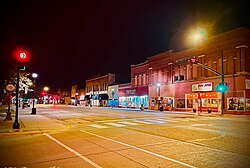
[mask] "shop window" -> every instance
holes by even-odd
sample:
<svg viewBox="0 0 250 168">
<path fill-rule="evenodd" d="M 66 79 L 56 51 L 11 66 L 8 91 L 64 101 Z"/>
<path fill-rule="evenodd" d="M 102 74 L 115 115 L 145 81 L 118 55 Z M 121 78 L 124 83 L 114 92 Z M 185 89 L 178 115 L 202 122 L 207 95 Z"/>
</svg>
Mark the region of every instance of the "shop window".
<svg viewBox="0 0 250 168">
<path fill-rule="evenodd" d="M 193 108 L 193 99 L 187 99 L 187 108 Z"/>
<path fill-rule="evenodd" d="M 177 106 L 175 107 L 180 108 L 185 108 L 185 99 L 176 99 L 176 100 L 177 105 L 176 103 Z"/>
<path fill-rule="evenodd" d="M 227 100 L 228 108 L 227 106 L 228 110 L 235 110 L 239 111 L 244 110 L 245 102 L 244 98 L 240 98 L 230 97 L 232 98 L 228 98 Z"/>
<path fill-rule="evenodd" d="M 202 99 L 202 107 L 217 107 L 218 106 L 217 99 L 208 99 L 204 98 L 206 99 Z"/>
<path fill-rule="evenodd" d="M 246 99 L 246 110 L 249 111 L 250 111 L 250 99 Z"/>
</svg>

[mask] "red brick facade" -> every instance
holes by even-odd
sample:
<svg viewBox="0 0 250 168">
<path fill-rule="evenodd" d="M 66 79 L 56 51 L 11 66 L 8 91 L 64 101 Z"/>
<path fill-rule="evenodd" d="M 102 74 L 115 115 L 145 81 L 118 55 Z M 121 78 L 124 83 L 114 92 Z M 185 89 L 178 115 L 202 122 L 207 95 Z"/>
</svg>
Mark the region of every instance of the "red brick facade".
<svg viewBox="0 0 250 168">
<path fill-rule="evenodd" d="M 250 89 L 246 87 L 247 83 L 246 83 L 250 78 L 250 66 L 246 63 L 250 62 L 249 46 L 250 44 L 250 32 L 248 28 L 240 28 L 223 33 L 208 39 L 199 47 L 188 49 L 180 52 L 168 51 L 152 56 L 147 58 L 146 62 L 135 65 L 131 65 L 131 87 L 148 86 L 149 103 L 149 108 L 153 109 L 157 108 L 157 103 L 162 103 L 165 109 L 169 110 L 172 109 L 185 111 L 194 109 L 192 107 L 198 99 L 199 105 L 202 110 L 206 110 L 210 108 L 215 112 L 220 111 L 221 103 L 221 94 L 216 92 L 216 87 L 221 81 L 221 76 L 210 71 L 195 64 L 190 63 L 190 59 L 195 57 L 200 63 L 220 73 L 222 68 L 221 67 L 222 57 L 220 51 L 223 51 L 223 57 L 225 82 L 229 84 L 229 89 L 225 96 L 225 105 L 226 113 L 243 114 L 250 114 Z M 212 88 L 210 91 L 202 92 L 196 92 L 192 91 L 192 84 L 212 82 Z M 157 82 L 162 85 L 157 86 Z M 189 97 L 193 95 L 193 100 Z M 197 99 L 194 97 L 198 95 Z"/>
</svg>

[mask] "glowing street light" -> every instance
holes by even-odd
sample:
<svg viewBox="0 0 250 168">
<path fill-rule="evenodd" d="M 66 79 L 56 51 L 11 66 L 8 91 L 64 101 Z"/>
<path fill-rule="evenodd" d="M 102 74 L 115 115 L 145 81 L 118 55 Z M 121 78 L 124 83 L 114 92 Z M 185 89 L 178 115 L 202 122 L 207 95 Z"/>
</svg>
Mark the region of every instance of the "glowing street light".
<svg viewBox="0 0 250 168">
<path fill-rule="evenodd" d="M 42 89 L 47 92 L 49 90 L 49 86 L 48 88 L 47 86 Z"/>
<path fill-rule="evenodd" d="M 158 103 L 158 109 L 160 109 L 161 105 L 160 91 L 161 83 L 157 83 L 156 86 L 157 84 L 157 89 Z M 162 111 L 164 110 L 159 110 Z"/>
<path fill-rule="evenodd" d="M 75 96 L 75 106 L 77 106 L 77 99 L 78 93 L 76 91 Z"/>
<path fill-rule="evenodd" d="M 49 90 L 49 87 L 46 86 L 42 89 L 46 92 L 50 91 Z M 45 99 L 45 93 L 43 92 L 44 93 L 43 97 L 44 101 L 44 104 L 46 104 Z"/>
<path fill-rule="evenodd" d="M 36 79 L 38 76 L 38 74 L 34 73 L 32 73 L 32 76 L 34 80 L 33 85 L 33 104 L 32 113 L 30 114 L 36 114 L 35 101 L 35 89 Z"/>
</svg>

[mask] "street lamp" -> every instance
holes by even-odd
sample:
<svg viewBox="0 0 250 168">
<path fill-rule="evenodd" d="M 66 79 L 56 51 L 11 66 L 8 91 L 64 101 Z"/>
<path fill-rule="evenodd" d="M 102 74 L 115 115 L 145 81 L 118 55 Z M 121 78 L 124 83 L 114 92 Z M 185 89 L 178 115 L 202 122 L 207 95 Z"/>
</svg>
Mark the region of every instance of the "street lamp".
<svg viewBox="0 0 250 168">
<path fill-rule="evenodd" d="M 32 73 L 32 76 L 34 80 L 33 85 L 33 104 L 32 113 L 30 114 L 36 114 L 35 101 L 35 89 L 36 79 L 38 76 L 38 74 L 34 73 Z"/>
<path fill-rule="evenodd" d="M 221 83 L 218 85 L 223 87 L 219 87 L 217 88 L 221 88 L 217 91 L 221 92 L 222 96 L 221 97 L 221 115 L 225 114 L 224 113 L 225 105 L 225 94 L 226 88 L 225 90 L 226 86 L 224 80 L 224 55 L 223 50 L 213 44 L 210 43 L 203 38 L 202 39 L 202 35 L 198 33 L 195 33 L 194 35 L 194 39 L 198 40 L 202 40 L 203 41 L 212 47 L 217 49 L 220 53 L 221 59 L 221 73 L 215 71 L 215 73 L 220 75 L 221 77 Z M 221 89 L 222 88 L 224 89 Z"/>
<path fill-rule="evenodd" d="M 160 107 L 160 102 L 161 104 L 160 99 L 160 91 L 161 83 L 157 83 L 157 91 L 158 101 L 157 99 L 158 103 L 158 110 Z"/>
<path fill-rule="evenodd" d="M 77 106 L 77 99 L 78 93 L 75 93 L 75 106 Z"/>
<path fill-rule="evenodd" d="M 49 89 L 50 88 L 46 86 L 42 89 L 46 92 L 48 92 Z M 45 93 L 43 97 L 44 99 L 44 104 L 46 104 L 45 97 Z"/>
</svg>

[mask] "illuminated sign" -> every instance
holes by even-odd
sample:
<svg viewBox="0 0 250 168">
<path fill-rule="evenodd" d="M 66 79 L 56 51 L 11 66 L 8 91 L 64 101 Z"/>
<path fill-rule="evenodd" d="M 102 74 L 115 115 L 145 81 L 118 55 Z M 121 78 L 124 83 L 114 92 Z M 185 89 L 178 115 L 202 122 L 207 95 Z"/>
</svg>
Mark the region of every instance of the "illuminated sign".
<svg viewBox="0 0 250 168">
<path fill-rule="evenodd" d="M 212 83 L 213 82 L 208 82 L 210 83 L 206 83 L 194 84 L 192 86 L 192 90 L 193 92 L 200 91 L 212 91 L 213 90 Z"/>
<path fill-rule="evenodd" d="M 134 89 L 130 89 L 125 91 L 126 95 L 135 95 L 136 94 L 136 90 Z"/>
</svg>

